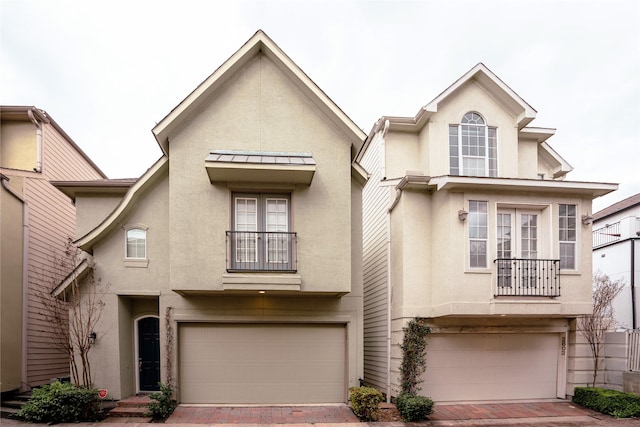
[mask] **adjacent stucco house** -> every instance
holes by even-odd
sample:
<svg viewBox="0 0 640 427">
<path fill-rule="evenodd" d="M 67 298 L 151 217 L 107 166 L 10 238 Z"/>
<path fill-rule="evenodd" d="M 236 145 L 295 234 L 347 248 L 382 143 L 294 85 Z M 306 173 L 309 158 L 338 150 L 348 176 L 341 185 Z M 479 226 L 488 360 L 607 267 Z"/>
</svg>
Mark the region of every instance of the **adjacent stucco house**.
<svg viewBox="0 0 640 427">
<path fill-rule="evenodd" d="M 69 360 L 66 353 L 62 353 L 51 343 L 52 327 L 42 314 L 41 295 L 54 285 L 55 275 L 67 274 L 54 265 L 56 256 L 64 252 L 66 243 L 75 233 L 75 208 L 68 198 L 51 185 L 50 180 L 85 180 L 107 178 L 104 174 L 54 120 L 44 111 L 32 106 L 1 106 L 0 111 L 0 175 L 2 187 L 0 191 L 0 296 L 1 328 L 0 332 L 1 392 L 21 390 L 48 383 L 53 379 L 69 377 Z"/>
<path fill-rule="evenodd" d="M 373 127 L 356 159 L 371 175 L 363 191 L 365 346 L 365 382 L 391 395 L 397 395 L 403 326 L 414 317 L 427 318 L 434 332 L 428 338 L 427 367 L 421 393 L 439 401 L 467 401 L 566 397 L 589 374 L 580 372 L 575 359 L 575 317 L 591 312 L 591 200 L 617 189 L 615 184 L 567 181 L 571 166 L 546 143 L 555 130 L 528 126 L 537 112 L 483 64 L 478 64 L 411 117 L 382 117 Z"/>
<path fill-rule="evenodd" d="M 640 193 L 639 193 L 611 205 L 593 214 L 593 269 L 607 275 L 613 280 L 623 280 L 624 288 L 614 302 L 614 315 L 619 328 L 624 329 L 640 329 L 640 294 L 637 289 L 640 285 Z"/>
<path fill-rule="evenodd" d="M 77 245 L 89 255 L 96 276 L 109 285 L 102 320 L 92 352 L 96 386 L 108 389 L 110 397 L 117 399 L 156 389 L 159 381 L 173 381 L 180 403 L 311 403 L 346 402 L 348 387 L 357 385 L 363 374 L 363 326 L 361 190 L 368 176 L 354 159 L 366 136 L 271 39 L 259 31 L 152 129 L 164 155 L 137 181 L 58 182 L 57 186 L 75 201 L 79 216 Z"/>
</svg>

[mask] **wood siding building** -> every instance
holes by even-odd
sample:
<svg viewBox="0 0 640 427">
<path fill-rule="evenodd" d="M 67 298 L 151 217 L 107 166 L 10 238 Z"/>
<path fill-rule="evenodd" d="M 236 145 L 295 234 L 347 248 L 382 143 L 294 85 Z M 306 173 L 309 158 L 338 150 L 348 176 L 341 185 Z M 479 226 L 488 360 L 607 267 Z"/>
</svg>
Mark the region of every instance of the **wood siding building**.
<svg viewBox="0 0 640 427">
<path fill-rule="evenodd" d="M 22 265 L 13 264 L 3 267 L 1 287 L 3 319 L 2 342 L 2 392 L 50 383 L 52 379 L 69 376 L 68 356 L 52 346 L 50 324 L 44 320 L 41 296 L 43 287 L 51 285 L 52 275 L 62 273 L 54 265 L 55 255 L 64 252 L 66 241 L 75 235 L 75 205 L 49 182 L 56 180 L 80 180 L 105 179 L 105 175 L 47 113 L 34 107 L 16 106 L 2 106 L 0 113 L 0 171 L 7 194 L 12 193 L 14 199 L 22 198 L 23 216 L 5 214 L 5 204 L 2 205 L 2 229 L 23 230 L 19 233 L 3 234 L 0 242 L 3 261 L 6 255 L 21 251 Z M 20 310 L 11 310 L 12 315 L 5 319 L 5 304 L 21 303 Z M 5 301 L 5 295 L 14 295 L 13 299 Z M 5 339 L 14 344 L 5 348 Z M 3 327 L 8 324 L 13 326 L 9 330 Z"/>
</svg>

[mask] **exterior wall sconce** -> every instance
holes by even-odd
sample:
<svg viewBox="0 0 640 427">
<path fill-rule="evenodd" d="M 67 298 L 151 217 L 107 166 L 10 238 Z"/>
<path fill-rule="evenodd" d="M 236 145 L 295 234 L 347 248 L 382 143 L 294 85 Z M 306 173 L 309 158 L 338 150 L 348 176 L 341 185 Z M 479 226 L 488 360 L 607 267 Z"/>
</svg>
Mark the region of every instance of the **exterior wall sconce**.
<svg viewBox="0 0 640 427">
<path fill-rule="evenodd" d="M 592 223 L 593 219 L 594 218 L 590 215 L 586 214 L 587 215 L 582 215 L 581 219 L 583 225 L 588 225 Z"/>
<path fill-rule="evenodd" d="M 463 209 L 462 210 L 458 210 L 458 216 L 459 220 L 463 222 L 467 219 L 468 213 L 468 212 Z"/>
<path fill-rule="evenodd" d="M 97 336 L 96 332 L 92 331 L 88 336 L 89 344 L 91 345 L 95 344 L 95 343 Z"/>
</svg>

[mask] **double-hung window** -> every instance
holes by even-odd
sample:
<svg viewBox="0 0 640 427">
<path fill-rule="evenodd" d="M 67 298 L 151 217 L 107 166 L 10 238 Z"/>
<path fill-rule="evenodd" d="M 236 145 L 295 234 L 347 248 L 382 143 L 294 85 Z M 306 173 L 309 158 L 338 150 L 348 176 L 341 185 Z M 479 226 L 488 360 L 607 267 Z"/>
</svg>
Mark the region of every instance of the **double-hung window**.
<svg viewBox="0 0 640 427">
<path fill-rule="evenodd" d="M 469 225 L 469 256 L 470 254 L 469 265 L 472 268 L 487 268 L 488 225 L 488 202 L 484 201 L 469 201 L 469 211 L 468 215 Z"/>
<path fill-rule="evenodd" d="M 576 239 L 577 229 L 576 212 L 577 208 L 576 205 L 560 204 L 559 207 L 559 248 L 560 268 L 572 270 L 576 268 Z"/>
<path fill-rule="evenodd" d="M 290 225 L 290 194 L 265 194 L 233 193 L 233 229 L 229 234 L 231 238 L 231 270 L 284 271 L 293 271 L 292 256 L 292 245 L 293 233 L 289 233 Z"/>
<path fill-rule="evenodd" d="M 449 125 L 449 149 L 450 175 L 497 177 L 497 148 L 496 127 L 488 127 L 483 117 L 475 112 L 468 112 L 463 117 L 460 124 Z"/>
<path fill-rule="evenodd" d="M 126 230 L 126 236 L 125 257 L 128 259 L 147 259 L 147 249 L 147 230 L 140 228 L 132 228 Z"/>
</svg>

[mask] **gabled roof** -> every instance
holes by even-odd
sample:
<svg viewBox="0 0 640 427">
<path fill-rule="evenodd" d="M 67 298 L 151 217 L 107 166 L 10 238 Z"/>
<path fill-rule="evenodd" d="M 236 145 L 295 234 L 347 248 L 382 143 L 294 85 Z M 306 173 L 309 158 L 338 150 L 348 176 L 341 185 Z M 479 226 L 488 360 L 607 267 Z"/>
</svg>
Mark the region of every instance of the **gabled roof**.
<svg viewBox="0 0 640 427">
<path fill-rule="evenodd" d="M 474 81 L 493 95 L 504 106 L 510 111 L 518 116 L 518 128 L 521 129 L 529 123 L 535 118 L 537 112 L 514 91 L 483 64 L 479 63 L 466 73 L 433 100 L 423 107 L 423 110 L 428 113 L 435 113 L 438 109 L 438 105 L 456 92 L 469 81 Z"/>
<path fill-rule="evenodd" d="M 535 109 L 531 106 L 483 64 L 479 63 L 471 69 L 431 101 L 421 108 L 414 117 L 382 116 L 374 125 L 369 133 L 365 142 L 356 159 L 360 160 L 375 134 L 384 128 L 393 130 L 414 132 L 420 130 L 438 110 L 440 104 L 444 102 L 458 91 L 466 84 L 473 81 L 487 91 L 506 109 L 518 118 L 518 128 L 521 132 L 525 131 L 525 126 L 535 118 L 537 113 Z M 538 130 L 543 128 L 530 128 Z"/>
<path fill-rule="evenodd" d="M 203 105 L 208 102 L 212 94 L 219 90 L 235 73 L 257 55 L 264 54 L 283 72 L 288 75 L 297 86 L 304 93 L 319 107 L 326 111 L 328 116 L 349 138 L 356 152 L 360 149 L 366 135 L 273 41 L 260 29 L 237 51 L 192 92 L 152 129 L 154 135 L 163 152 L 167 155 L 170 135 L 198 112 Z"/>
</svg>

